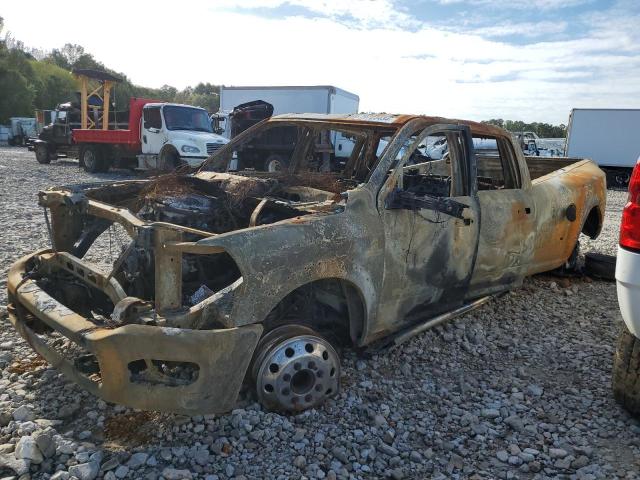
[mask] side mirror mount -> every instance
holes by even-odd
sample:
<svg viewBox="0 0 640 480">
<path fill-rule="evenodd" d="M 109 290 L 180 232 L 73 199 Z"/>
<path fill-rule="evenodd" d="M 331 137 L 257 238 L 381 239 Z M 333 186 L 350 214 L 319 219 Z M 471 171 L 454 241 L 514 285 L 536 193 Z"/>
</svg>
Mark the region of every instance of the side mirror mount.
<svg viewBox="0 0 640 480">
<path fill-rule="evenodd" d="M 410 192 L 396 188 L 387 197 L 385 201 L 385 208 L 390 210 L 394 209 L 415 210 L 426 209 L 435 211 L 460 219 L 465 220 L 465 224 L 468 225 L 463 215 L 464 209 L 470 207 L 447 197 L 438 197 L 427 195 L 416 195 Z"/>
</svg>

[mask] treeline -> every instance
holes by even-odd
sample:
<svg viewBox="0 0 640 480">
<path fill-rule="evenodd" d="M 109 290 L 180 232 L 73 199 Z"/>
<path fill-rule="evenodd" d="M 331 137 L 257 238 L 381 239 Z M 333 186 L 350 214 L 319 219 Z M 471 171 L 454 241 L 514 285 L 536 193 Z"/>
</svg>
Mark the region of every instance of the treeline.
<svg viewBox="0 0 640 480">
<path fill-rule="evenodd" d="M 554 125 L 539 122 L 527 123 L 520 121 L 497 119 L 489 119 L 491 120 L 482 121 L 482 123 L 495 125 L 511 132 L 533 132 L 542 138 L 566 138 L 566 127 L 564 124 Z"/>
<path fill-rule="evenodd" d="M 54 109 L 58 104 L 78 100 L 79 85 L 71 72 L 75 69 L 96 69 L 108 72 L 122 79 L 114 88 L 114 96 L 117 110 L 127 110 L 130 97 L 141 97 L 200 106 L 213 113 L 219 109 L 219 86 L 201 82 L 194 87 L 188 87 L 182 90 L 166 85 L 157 89 L 135 85 L 124 74 L 110 69 L 97 60 L 80 45 L 67 44 L 61 48 L 45 51 L 29 48 L 8 33 L 0 41 L 0 124 L 6 124 L 9 118 L 15 116 L 33 117 L 35 109 Z M 0 16 L 0 35 L 3 29 L 3 20 Z"/>
</svg>

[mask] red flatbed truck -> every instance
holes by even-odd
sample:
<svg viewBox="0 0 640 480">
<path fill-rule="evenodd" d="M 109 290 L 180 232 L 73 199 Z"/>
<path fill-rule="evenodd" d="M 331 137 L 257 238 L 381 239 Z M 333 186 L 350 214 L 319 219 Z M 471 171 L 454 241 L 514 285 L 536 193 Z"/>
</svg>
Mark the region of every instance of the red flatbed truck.
<svg viewBox="0 0 640 480">
<path fill-rule="evenodd" d="M 78 145 L 80 164 L 89 172 L 105 172 L 112 166 L 141 169 L 172 170 L 184 164 L 195 167 L 216 150 L 228 142 L 224 137 L 214 134 L 206 109 L 186 105 L 173 104 L 151 99 L 131 98 L 129 106 L 129 117 L 127 129 L 76 129 L 72 131 L 73 143 Z"/>
<path fill-rule="evenodd" d="M 48 164 L 60 154 L 79 157 L 81 167 L 90 172 L 105 172 L 112 166 L 140 169 L 172 170 L 182 165 L 197 167 L 216 150 L 229 142 L 223 137 L 213 133 L 211 122 L 205 109 L 193 106 L 168 103 L 153 99 L 131 98 L 129 102 L 128 122 L 123 129 L 124 121 L 119 121 L 117 113 L 111 109 L 112 88 L 122 80 L 106 72 L 88 69 L 80 69 L 73 72 L 80 84 L 80 129 L 72 128 L 68 115 L 64 115 L 64 120 L 46 127 L 33 145 L 39 163 Z"/>
</svg>

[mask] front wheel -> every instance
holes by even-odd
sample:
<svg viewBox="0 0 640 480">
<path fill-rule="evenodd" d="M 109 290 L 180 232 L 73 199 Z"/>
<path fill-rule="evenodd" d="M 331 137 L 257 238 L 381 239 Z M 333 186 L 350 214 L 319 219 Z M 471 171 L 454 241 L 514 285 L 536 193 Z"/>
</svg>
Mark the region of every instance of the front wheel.
<svg viewBox="0 0 640 480">
<path fill-rule="evenodd" d="M 339 392 L 340 362 L 338 353 L 328 341 L 312 329 L 299 325 L 286 325 L 278 327 L 264 335 L 257 346 L 251 371 L 256 387 L 257 396 L 261 404 L 269 410 L 282 411 L 302 411 L 319 405 Z"/>
<path fill-rule="evenodd" d="M 640 339 L 636 338 L 624 325 L 619 335 L 617 348 L 614 359 L 613 368 L 612 386 L 615 399 L 627 410 L 636 417 L 640 417 Z"/>
<path fill-rule="evenodd" d="M 165 146 L 161 151 L 159 155 L 158 169 L 162 171 L 172 171 L 176 169 L 181 165 L 181 161 L 180 156 L 176 149 L 171 146 Z"/>
<path fill-rule="evenodd" d="M 39 143 L 35 147 L 35 153 L 38 163 L 43 164 L 50 164 L 52 155 L 47 145 Z"/>
</svg>

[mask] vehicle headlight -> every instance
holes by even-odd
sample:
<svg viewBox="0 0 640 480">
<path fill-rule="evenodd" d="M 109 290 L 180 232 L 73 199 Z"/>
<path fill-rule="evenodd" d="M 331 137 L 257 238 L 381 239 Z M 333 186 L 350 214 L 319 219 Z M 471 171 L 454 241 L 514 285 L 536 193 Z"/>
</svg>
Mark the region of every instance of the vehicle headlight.
<svg viewBox="0 0 640 480">
<path fill-rule="evenodd" d="M 200 153 L 200 149 L 194 146 L 188 145 L 184 145 L 181 147 L 181 151 L 184 153 Z"/>
</svg>

